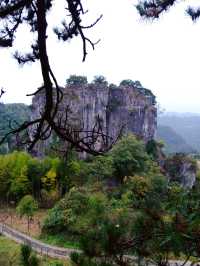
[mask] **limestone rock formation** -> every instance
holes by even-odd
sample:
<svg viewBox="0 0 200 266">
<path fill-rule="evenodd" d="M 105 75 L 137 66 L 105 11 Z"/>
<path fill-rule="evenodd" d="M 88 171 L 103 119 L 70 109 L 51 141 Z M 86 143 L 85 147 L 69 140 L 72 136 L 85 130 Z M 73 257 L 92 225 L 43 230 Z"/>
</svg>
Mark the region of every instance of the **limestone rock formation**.
<svg viewBox="0 0 200 266">
<path fill-rule="evenodd" d="M 169 182 L 177 182 L 181 184 L 184 188 L 191 188 L 195 185 L 197 172 L 197 166 L 195 160 L 183 154 L 179 153 L 167 158 L 165 161 L 164 167 L 165 173 L 168 178 Z"/>
<path fill-rule="evenodd" d="M 70 123 L 75 127 L 84 128 L 84 131 L 90 131 L 94 126 L 98 118 L 101 122 L 102 131 L 108 136 L 116 139 L 121 129 L 124 134 L 131 132 L 143 139 L 146 142 L 154 138 L 157 125 L 157 110 L 155 104 L 155 97 L 149 90 L 132 86 L 106 86 L 103 84 L 85 84 L 83 85 L 68 85 L 63 90 L 64 97 L 59 109 L 59 113 L 64 113 L 67 109 L 69 110 L 68 114 Z M 42 95 L 38 95 L 33 98 L 32 105 L 32 118 L 38 117 L 45 100 Z M 50 140 L 48 140 L 45 145 L 41 143 L 37 146 L 36 155 L 42 156 L 45 150 L 45 149 L 49 144 Z"/>
</svg>

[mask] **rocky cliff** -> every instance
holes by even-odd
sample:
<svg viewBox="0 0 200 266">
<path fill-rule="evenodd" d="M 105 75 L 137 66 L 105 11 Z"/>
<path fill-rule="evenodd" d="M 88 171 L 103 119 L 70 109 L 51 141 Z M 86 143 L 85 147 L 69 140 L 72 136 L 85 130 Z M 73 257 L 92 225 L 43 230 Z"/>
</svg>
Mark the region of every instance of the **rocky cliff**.
<svg viewBox="0 0 200 266">
<path fill-rule="evenodd" d="M 165 159 L 164 166 L 165 174 L 169 181 L 172 182 L 176 182 L 180 183 L 183 187 L 191 189 L 195 184 L 196 180 L 197 170 L 197 166 L 196 161 L 191 158 L 190 157 L 183 154 L 179 153 Z"/>
<path fill-rule="evenodd" d="M 157 112 L 155 104 L 155 97 L 149 90 L 132 86 L 107 86 L 103 84 L 86 84 L 84 85 L 68 85 L 63 90 L 64 97 L 59 109 L 60 114 L 64 112 L 68 109 L 69 120 L 72 125 L 80 128 L 84 128 L 84 131 L 90 131 L 94 126 L 98 118 L 101 122 L 102 131 L 108 136 L 112 137 L 114 140 L 119 134 L 120 130 L 122 130 L 124 134 L 131 132 L 143 139 L 146 142 L 154 138 L 157 125 Z M 42 95 L 38 95 L 32 99 L 32 117 L 34 118 L 38 117 L 42 107 L 44 104 L 44 98 Z M 36 151 L 37 155 L 43 155 L 45 148 L 49 144 L 49 140 L 46 144 L 39 144 Z"/>
</svg>

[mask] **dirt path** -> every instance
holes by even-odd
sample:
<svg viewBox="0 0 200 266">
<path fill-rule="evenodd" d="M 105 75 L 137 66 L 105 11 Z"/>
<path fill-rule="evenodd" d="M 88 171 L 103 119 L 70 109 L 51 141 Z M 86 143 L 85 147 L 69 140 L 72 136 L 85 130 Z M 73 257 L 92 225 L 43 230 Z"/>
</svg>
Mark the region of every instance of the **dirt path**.
<svg viewBox="0 0 200 266">
<path fill-rule="evenodd" d="M 35 251 L 43 256 L 48 256 L 53 258 L 64 259 L 68 259 L 70 254 L 78 250 L 66 248 L 62 248 L 46 244 L 29 236 L 18 231 L 4 224 L 0 223 L 0 234 L 1 234 L 13 240 L 18 243 L 23 244 L 25 244 L 29 246 Z"/>
<path fill-rule="evenodd" d="M 59 247 L 46 244 L 27 235 L 20 232 L 12 228 L 7 225 L 0 223 L 0 234 L 1 234 L 20 244 L 25 244 L 29 246 L 35 251 L 41 255 L 44 256 L 48 256 L 53 258 L 64 259 L 68 259 L 70 254 L 73 252 L 81 252 L 80 250 L 67 248 L 61 248 Z M 191 262 L 189 260 L 185 265 L 183 261 L 170 261 L 170 265 L 173 266 L 180 266 L 184 264 L 184 266 L 191 266 Z M 133 259 L 133 257 L 131 256 L 126 256 L 128 260 L 129 259 Z M 196 265 L 198 264 L 192 264 L 194 265 L 192 266 Z"/>
</svg>

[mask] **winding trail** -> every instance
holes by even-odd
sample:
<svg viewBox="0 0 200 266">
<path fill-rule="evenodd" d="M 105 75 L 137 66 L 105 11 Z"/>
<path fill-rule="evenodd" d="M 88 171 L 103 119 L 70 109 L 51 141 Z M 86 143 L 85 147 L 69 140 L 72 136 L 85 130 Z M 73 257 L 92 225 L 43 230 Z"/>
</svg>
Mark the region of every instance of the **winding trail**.
<svg viewBox="0 0 200 266">
<path fill-rule="evenodd" d="M 47 244 L 33 238 L 10 227 L 10 226 L 0 223 L 0 235 L 2 235 L 20 244 L 25 244 L 31 247 L 31 248 L 42 256 L 46 256 L 59 259 L 69 259 L 70 254 L 73 252 L 81 252 L 80 250 L 68 248 L 63 248 Z M 171 260 L 170 262 L 170 266 L 191 266 L 200 265 L 196 263 L 193 264 L 189 261 L 184 264 L 184 262 L 182 261 L 177 261 Z M 131 256 L 126 256 L 127 259 L 131 259 L 132 261 L 133 257 Z M 152 266 L 152 263 L 148 265 Z"/>
<path fill-rule="evenodd" d="M 44 256 L 48 256 L 53 258 L 64 259 L 68 259 L 70 254 L 73 252 L 82 252 L 76 249 L 65 248 L 61 248 L 56 246 L 49 245 L 33 238 L 14 229 L 4 224 L 0 223 L 0 234 L 9 238 L 20 244 L 25 244 L 29 246 L 35 251 L 41 255 Z"/>
</svg>

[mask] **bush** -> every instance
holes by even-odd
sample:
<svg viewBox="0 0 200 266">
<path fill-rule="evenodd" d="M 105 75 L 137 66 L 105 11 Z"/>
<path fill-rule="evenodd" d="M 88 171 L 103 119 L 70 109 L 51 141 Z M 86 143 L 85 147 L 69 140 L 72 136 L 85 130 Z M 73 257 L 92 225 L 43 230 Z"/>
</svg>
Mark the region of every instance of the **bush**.
<svg viewBox="0 0 200 266">
<path fill-rule="evenodd" d="M 21 248 L 21 265 L 24 266 L 39 266 L 39 260 L 35 254 L 32 254 L 32 250 L 31 247 L 30 247 L 26 245 L 22 245 Z"/>
<path fill-rule="evenodd" d="M 109 85 L 110 90 L 111 89 L 118 89 L 118 86 L 112 83 Z"/>
<path fill-rule="evenodd" d="M 51 266 L 63 266 L 63 263 L 61 262 L 52 262 L 48 265 Z"/>
<path fill-rule="evenodd" d="M 125 79 L 127 80 L 123 80 L 120 82 L 120 86 L 128 86 L 135 87 L 135 82 L 134 81 L 130 79 Z"/>
<path fill-rule="evenodd" d="M 39 260 L 35 254 L 31 255 L 31 256 L 29 260 L 29 265 L 32 266 L 39 266 Z"/>
<path fill-rule="evenodd" d="M 94 181 L 94 179 L 101 180 L 108 179 L 112 177 L 113 177 L 114 171 L 113 165 L 113 161 L 111 156 L 96 156 L 91 163 L 88 163 L 87 174 L 90 179 Z"/>
<path fill-rule="evenodd" d="M 61 166 L 62 162 L 59 158 L 51 158 L 47 157 L 42 160 L 41 159 L 33 158 L 28 154 L 24 152 L 13 152 L 13 153 L 5 155 L 4 156 L 0 155 L 0 199 L 6 201 L 18 201 L 24 196 L 28 194 L 32 194 L 38 201 L 41 199 L 41 190 L 44 189 L 51 192 L 53 191 L 58 193 L 59 182 L 64 181 L 61 176 L 65 176 L 61 170 Z M 62 183 L 63 187 L 68 182 Z"/>
<path fill-rule="evenodd" d="M 108 83 L 105 77 L 101 75 L 97 76 L 95 76 L 93 81 L 91 82 L 94 84 L 107 86 L 108 84 Z"/>
<path fill-rule="evenodd" d="M 113 162 L 113 166 L 115 170 L 115 175 L 122 181 L 125 176 L 131 176 L 135 174 L 140 174 L 146 171 L 148 171 L 149 166 L 148 165 L 149 158 L 146 152 L 145 151 L 145 147 L 143 142 L 136 139 L 135 135 L 130 134 L 130 135 L 122 137 L 110 152 L 110 156 L 112 157 Z"/>
<path fill-rule="evenodd" d="M 48 217 L 44 220 L 43 230 L 48 232 L 55 233 L 60 232 L 66 229 L 69 233 L 75 223 L 79 218 L 79 214 L 80 215 L 86 211 L 88 204 L 88 198 L 87 191 L 85 188 L 81 188 L 77 189 L 76 188 L 72 188 L 66 195 L 63 199 L 58 202 L 49 212 L 49 213 Z"/>
<path fill-rule="evenodd" d="M 84 85 L 88 83 L 87 81 L 87 77 L 83 76 L 71 75 L 70 76 L 66 81 L 67 85 Z"/>
<path fill-rule="evenodd" d="M 28 227 L 28 231 L 29 233 L 30 217 L 31 219 L 38 208 L 38 204 L 37 203 L 31 195 L 25 195 L 20 201 L 17 207 L 17 211 L 20 216 L 25 216 L 27 217 Z"/>
<path fill-rule="evenodd" d="M 70 257 L 71 261 L 75 263 L 76 264 L 80 263 L 79 262 L 79 260 L 80 254 L 76 252 L 72 252 L 70 255 Z"/>
<path fill-rule="evenodd" d="M 29 246 L 25 245 L 22 245 L 21 248 L 21 262 L 22 266 L 29 266 L 30 264 L 29 265 L 29 260 L 32 250 Z"/>
</svg>

